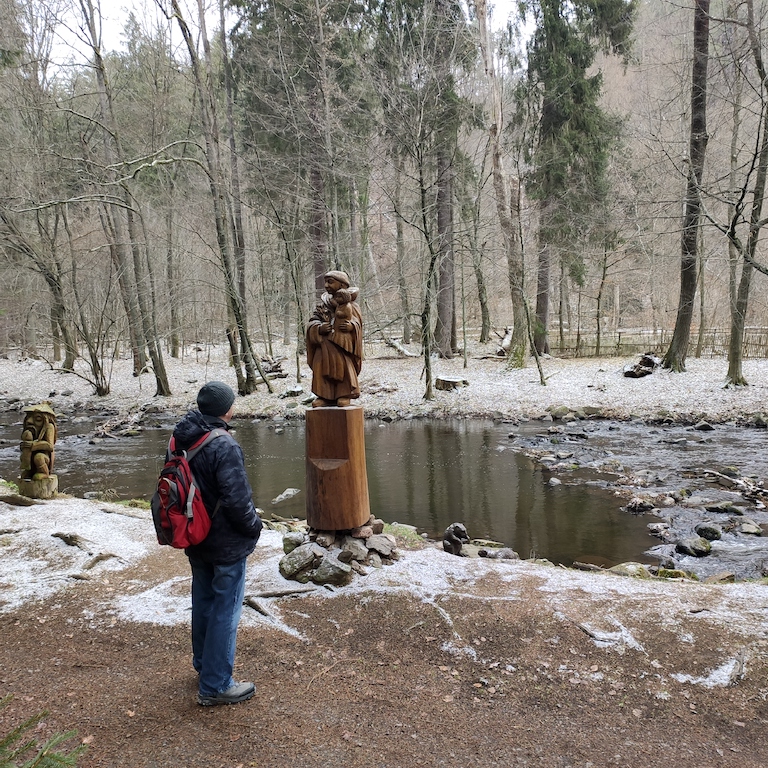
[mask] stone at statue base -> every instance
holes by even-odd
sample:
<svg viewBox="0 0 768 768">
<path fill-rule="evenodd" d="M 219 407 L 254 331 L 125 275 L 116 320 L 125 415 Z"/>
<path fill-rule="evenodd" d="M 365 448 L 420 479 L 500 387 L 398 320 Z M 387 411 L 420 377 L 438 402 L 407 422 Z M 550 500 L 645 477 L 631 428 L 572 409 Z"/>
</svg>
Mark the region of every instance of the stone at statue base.
<svg viewBox="0 0 768 768">
<path fill-rule="evenodd" d="M 316 407 L 306 411 L 306 508 L 308 525 L 316 530 L 327 531 L 351 530 L 369 521 L 370 509 L 365 456 L 363 408 L 356 406 L 342 407 Z"/>
<path fill-rule="evenodd" d="M 18 482 L 20 494 L 29 498 L 36 499 L 50 499 L 56 496 L 58 489 L 58 479 L 57 475 L 50 475 L 50 476 L 37 479 L 20 478 Z"/>
</svg>

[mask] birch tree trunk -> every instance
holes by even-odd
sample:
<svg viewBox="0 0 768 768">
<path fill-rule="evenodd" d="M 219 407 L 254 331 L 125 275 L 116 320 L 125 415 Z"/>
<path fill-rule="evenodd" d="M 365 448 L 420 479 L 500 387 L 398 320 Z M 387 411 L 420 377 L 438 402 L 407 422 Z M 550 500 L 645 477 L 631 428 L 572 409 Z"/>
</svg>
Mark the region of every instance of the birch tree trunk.
<svg viewBox="0 0 768 768">
<path fill-rule="evenodd" d="M 519 222 L 520 208 L 520 190 L 518 178 L 508 180 L 504 168 L 501 139 L 504 123 L 500 89 L 496 76 L 488 33 L 486 0 L 477 0 L 475 4 L 479 28 L 480 43 L 486 76 L 491 94 L 491 122 L 489 133 L 491 145 L 493 181 L 497 214 L 502 232 L 507 260 L 509 285 L 513 309 L 513 328 L 508 360 L 511 364 L 522 367 L 526 357 L 529 332 L 524 293 L 523 253 Z"/>
</svg>

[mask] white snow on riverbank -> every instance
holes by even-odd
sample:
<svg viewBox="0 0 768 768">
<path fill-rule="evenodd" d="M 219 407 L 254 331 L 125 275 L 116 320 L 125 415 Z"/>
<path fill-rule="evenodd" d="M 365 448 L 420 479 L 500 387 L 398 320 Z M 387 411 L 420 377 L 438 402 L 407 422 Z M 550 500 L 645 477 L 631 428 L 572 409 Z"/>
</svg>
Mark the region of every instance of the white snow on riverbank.
<svg viewBox="0 0 768 768">
<path fill-rule="evenodd" d="M 620 418 L 635 416 L 652 418 L 667 414 L 689 420 L 705 418 L 715 421 L 725 421 L 763 412 L 768 401 L 768 360 L 746 360 L 743 367 L 749 387 L 723 388 L 728 362 L 721 358 L 687 359 L 687 372 L 679 375 L 661 369 L 646 378 L 634 379 L 623 377 L 623 369 L 637 358 L 571 359 L 543 359 L 542 364 L 547 386 L 542 386 L 536 366 L 532 362 L 524 369 L 508 370 L 503 360 L 470 358 L 466 369 L 461 358 L 433 361 L 433 375 L 465 378 L 470 385 L 453 392 L 436 392 L 434 401 L 424 402 L 423 361 L 419 358 L 397 358 L 383 345 L 367 345 L 361 378 L 362 396 L 358 402 L 372 414 L 408 415 L 537 417 L 553 406 L 602 408 L 604 415 Z M 66 413 L 76 404 L 89 403 L 96 407 L 126 413 L 150 404 L 182 410 L 193 405 L 198 388 L 208 380 L 220 379 L 236 387 L 234 371 L 228 366 L 225 350 L 221 347 L 187 353 L 182 360 L 165 359 L 172 397 L 156 399 L 153 374 L 132 377 L 130 360 L 116 360 L 110 377 L 111 394 L 101 398 L 93 396 L 93 388 L 84 378 L 59 372 L 40 359 L 0 359 L 0 398 L 19 398 L 24 404 L 51 398 L 58 412 Z M 274 348 L 274 357 L 284 357 L 282 366 L 288 377 L 271 382 L 275 392 L 270 395 L 262 385 L 255 394 L 236 399 L 236 413 L 272 416 L 284 413 L 291 401 L 278 396 L 295 383 L 295 358 L 292 349 Z M 301 361 L 302 385 L 309 395 L 310 369 Z"/>
<path fill-rule="evenodd" d="M 124 620 L 165 625 L 184 624 L 189 620 L 189 572 L 183 553 L 157 546 L 149 512 L 101 502 L 64 498 L 19 508 L 0 501 L 0 613 L 12 612 L 34 601 L 70 593 L 80 596 L 85 617 L 100 622 L 116 617 Z M 532 563 L 454 557 L 431 545 L 420 551 L 405 551 L 401 560 L 356 579 L 351 585 L 333 593 L 318 587 L 311 593 L 321 599 L 333 599 L 334 595 L 403 594 L 440 608 L 445 597 L 519 602 L 533 597 L 544 602 L 563 621 L 577 622 L 577 615 L 597 616 L 605 610 L 603 626 L 587 630 L 605 642 L 624 643 L 617 626 L 660 623 L 670 630 L 694 621 L 756 638 L 765 638 L 768 613 L 768 594 L 762 584 L 707 585 L 640 580 L 608 574 L 588 573 Z M 246 594 L 257 595 L 264 592 L 311 588 L 283 580 L 277 568 L 282 554 L 282 536 L 266 529 L 254 553 L 249 559 Z M 160 581 L 138 575 L 121 589 L 117 588 L 117 571 L 139 564 L 147 554 L 158 553 L 167 558 Z M 280 601 L 263 600 L 271 619 L 246 608 L 244 622 L 292 633 L 296 632 L 280 618 Z M 109 601 L 94 610 L 87 599 L 89 582 L 109 585 Z M 496 585 L 490 593 L 486 585 L 489 576 Z M 68 544 L 56 534 L 62 534 L 77 544 Z"/>
<path fill-rule="evenodd" d="M 148 513 L 109 504 L 99 504 L 76 498 L 64 497 L 27 506 L 16 506 L 0 501 L 0 613 L 12 610 L 28 601 L 45 598 L 79 581 L 97 578 L 136 563 L 148 553 L 150 545 L 157 543 Z"/>
</svg>

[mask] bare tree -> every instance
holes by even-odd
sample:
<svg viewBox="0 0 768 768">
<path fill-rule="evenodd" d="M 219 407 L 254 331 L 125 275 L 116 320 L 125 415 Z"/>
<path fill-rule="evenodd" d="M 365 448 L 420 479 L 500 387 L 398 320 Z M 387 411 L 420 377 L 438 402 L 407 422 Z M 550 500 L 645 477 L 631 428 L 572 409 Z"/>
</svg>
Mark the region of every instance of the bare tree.
<svg viewBox="0 0 768 768">
<path fill-rule="evenodd" d="M 147 252 L 147 239 L 143 231 L 142 213 L 129 185 L 129 177 L 121 177 L 120 173 L 129 166 L 122 146 L 119 127 L 113 109 L 113 96 L 102 51 L 101 36 L 102 17 L 99 1 L 94 5 L 93 0 L 79 0 L 84 27 L 85 38 L 92 51 L 92 65 L 96 80 L 105 177 L 99 182 L 107 191 L 102 194 L 101 219 L 104 232 L 127 294 L 127 306 L 133 338 L 137 340 L 135 353 L 142 355 L 145 347 L 149 352 L 156 384 L 156 395 L 166 396 L 171 394 L 153 312 L 151 264 Z M 97 168 L 95 161 L 91 168 Z"/>
<path fill-rule="evenodd" d="M 503 235 L 508 267 L 508 276 L 513 309 L 513 330 L 508 359 L 520 366 L 524 364 L 529 333 L 525 304 L 523 259 L 520 220 L 520 183 L 518 178 L 508 178 L 504 168 L 502 139 L 504 124 L 501 91 L 496 75 L 488 30 L 486 0 L 477 0 L 476 7 L 479 28 L 481 52 L 490 89 L 491 109 L 489 136 L 491 144 L 492 168 L 497 214 Z"/>
<path fill-rule="evenodd" d="M 248 330 L 246 308 L 238 289 L 237 271 L 233 246 L 233 237 L 238 228 L 233 216 L 232 196 L 227 182 L 223 160 L 225 140 L 219 125 L 217 98 L 210 45 L 205 29 L 205 17 L 200 0 L 198 4 L 198 18 L 203 46 L 203 58 L 199 54 L 191 29 L 182 12 L 177 0 L 170 0 L 170 13 L 164 6 L 163 0 L 156 0 L 168 17 L 176 20 L 188 53 L 197 90 L 199 112 L 205 145 L 204 154 L 215 224 L 219 262 L 224 279 L 225 292 L 229 309 L 234 319 L 234 328 L 227 332 L 236 369 L 239 393 L 243 395 L 253 392 L 259 383 L 256 376 L 256 370 L 269 391 L 273 391 L 254 350 Z M 246 371 L 244 376 L 239 362 L 238 341 Z"/>
<path fill-rule="evenodd" d="M 731 259 L 731 325 L 728 352 L 727 383 L 738 386 L 747 384 L 742 368 L 745 327 L 751 285 L 755 269 L 768 276 L 768 267 L 756 260 L 758 242 L 763 228 L 767 223 L 763 216 L 763 211 L 768 173 L 768 75 L 762 53 L 762 44 L 755 18 L 753 0 L 746 0 L 747 17 L 745 26 L 754 65 L 759 78 L 760 120 L 753 153 L 749 159 L 749 172 L 740 191 L 731 187 L 734 198 L 729 206 L 730 218 L 726 231 Z M 741 89 L 739 75 L 735 91 L 732 155 L 741 123 Z M 746 241 L 742 240 L 739 232 L 749 197 L 751 197 Z M 738 270 L 733 257 L 737 254 L 742 258 L 741 274 L 737 285 L 736 276 Z M 752 189 L 747 190 L 752 178 Z"/>
</svg>

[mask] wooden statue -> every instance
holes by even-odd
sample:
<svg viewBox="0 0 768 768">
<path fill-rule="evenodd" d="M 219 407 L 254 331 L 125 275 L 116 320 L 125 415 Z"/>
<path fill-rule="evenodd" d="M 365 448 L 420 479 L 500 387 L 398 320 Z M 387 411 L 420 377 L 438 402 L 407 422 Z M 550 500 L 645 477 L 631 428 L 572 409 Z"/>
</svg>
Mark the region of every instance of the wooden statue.
<svg viewBox="0 0 768 768">
<path fill-rule="evenodd" d="M 360 289 L 350 287 L 349 278 L 345 272 L 331 271 L 325 274 L 325 290 L 309 321 L 306 335 L 308 362 L 313 373 L 312 390 L 317 399 L 313 403 L 313 407 L 349 406 L 351 400 L 360 397 L 358 377 L 361 368 L 363 353 L 362 328 L 362 316 L 356 301 Z"/>
<path fill-rule="evenodd" d="M 362 316 L 356 301 L 359 291 L 350 287 L 349 277 L 342 271 L 330 271 L 324 275 L 325 290 L 309 321 L 306 338 L 309 364 L 313 373 L 312 390 L 316 397 L 306 415 L 306 430 L 307 522 L 312 529 L 319 531 L 343 531 L 358 528 L 370 519 L 370 510 L 365 457 L 363 409 L 358 406 L 351 407 L 351 401 L 360 396 L 358 377 L 362 361 Z"/>
<path fill-rule="evenodd" d="M 20 446 L 20 480 L 19 485 L 21 493 L 31 498 L 50 498 L 55 495 L 58 485 L 57 477 L 53 472 L 57 434 L 56 415 L 49 403 L 42 403 L 37 405 L 25 407 Z"/>
</svg>

